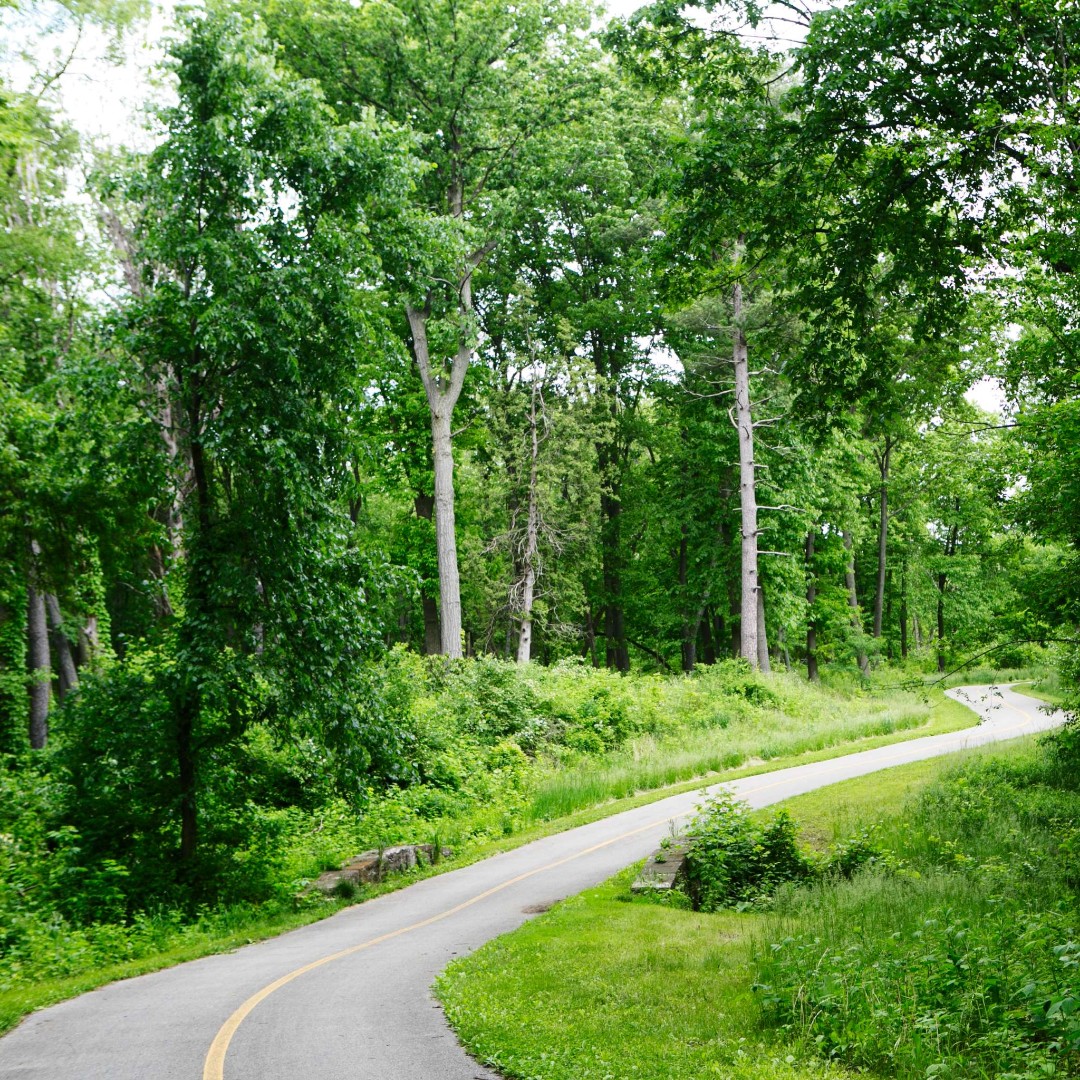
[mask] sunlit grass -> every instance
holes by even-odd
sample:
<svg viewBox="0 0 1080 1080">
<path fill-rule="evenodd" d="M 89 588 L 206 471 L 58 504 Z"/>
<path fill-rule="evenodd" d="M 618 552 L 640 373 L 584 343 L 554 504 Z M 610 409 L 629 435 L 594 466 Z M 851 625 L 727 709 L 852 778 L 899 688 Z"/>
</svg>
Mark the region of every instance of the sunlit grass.
<svg viewBox="0 0 1080 1080">
<path fill-rule="evenodd" d="M 854 1064 L 878 1061 L 884 1018 L 909 1041 L 898 1051 L 898 1067 L 872 1073 L 922 1080 L 925 1075 L 990 1076 L 1024 1065 L 1027 1044 L 1010 1034 L 967 1059 L 962 1037 L 940 1053 L 919 1034 L 932 992 L 942 1033 L 952 1024 L 981 1031 L 962 993 L 1023 993 L 1018 977 L 1053 978 L 1050 946 L 1069 937 L 1061 901 L 1068 890 L 1063 872 L 1036 852 L 1056 850 L 1062 794 L 1043 784 L 1033 739 L 905 765 L 798 796 L 783 805 L 804 827 L 804 838 L 820 849 L 880 821 L 875 843 L 901 859 L 899 872 L 873 872 L 783 892 L 774 911 L 704 915 L 630 898 L 633 868 L 449 966 L 437 988 L 457 1032 L 473 1054 L 516 1080 L 668 1080 L 675 1077 L 798 1078 L 857 1075 L 823 1062 L 812 1008 L 805 1029 L 770 1028 L 753 991 L 776 941 L 808 941 L 808 975 L 813 978 L 813 958 L 830 954 L 853 989 L 882 984 L 837 1014 L 840 1040 L 866 1041 L 840 1053 Z M 994 963 L 963 976 L 972 987 L 954 991 L 948 965 L 952 946 Z M 1014 867 L 1030 913 L 1025 923 L 997 895 Z M 1037 785 L 1016 802 L 979 777 L 1005 775 Z M 953 803 L 916 798 L 939 780 L 949 785 Z M 894 969 L 911 982 L 908 991 L 891 983 Z M 962 772 L 984 762 L 1005 773 Z M 932 944 L 936 951 L 929 969 L 918 958 Z M 1063 1058 L 1058 1069 L 1038 1075 L 1074 1075 Z M 955 1062 L 955 1071 L 926 1070 L 946 1059 Z M 922 995 L 919 1009 L 904 1004 L 907 993 Z M 1051 958 L 1036 962 L 1034 948 Z"/>
<path fill-rule="evenodd" d="M 780 685 L 791 694 L 789 710 L 771 709 L 723 728 L 685 733 L 677 738 L 659 741 L 652 737 L 639 738 L 618 753 L 571 768 L 564 768 L 541 781 L 524 812 L 525 821 L 552 820 L 589 805 L 724 772 L 754 763 L 776 767 L 776 760 L 815 755 L 845 747 L 864 749 L 902 739 L 957 730 L 977 722 L 972 712 L 936 693 L 931 704 L 915 694 L 896 691 L 880 696 L 858 696 L 845 700 L 784 680 Z"/>
<path fill-rule="evenodd" d="M 759 1010 L 752 994 L 754 951 L 768 917 L 750 913 L 701 914 L 629 899 L 635 866 L 451 965 L 438 982 L 438 994 L 459 1037 L 474 1056 L 514 1080 L 670 1080 L 715 1076 L 739 1080 L 799 1080 L 853 1075 L 838 1067 L 809 1061 L 804 1053 L 796 1056 L 761 1029 Z M 950 758 L 907 765 L 828 787 L 784 804 L 823 844 L 845 829 L 850 815 L 895 809 L 952 763 Z"/>
</svg>

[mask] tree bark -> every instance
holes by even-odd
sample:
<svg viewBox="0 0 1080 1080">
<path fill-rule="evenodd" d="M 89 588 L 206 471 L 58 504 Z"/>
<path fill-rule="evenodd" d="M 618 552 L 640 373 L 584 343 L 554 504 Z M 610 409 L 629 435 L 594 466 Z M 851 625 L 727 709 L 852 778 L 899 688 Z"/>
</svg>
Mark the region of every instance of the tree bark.
<svg viewBox="0 0 1080 1080">
<path fill-rule="evenodd" d="M 943 673 L 946 667 L 945 652 L 945 627 L 944 600 L 947 584 L 947 574 L 943 569 L 937 576 L 938 595 L 937 600 L 937 667 L 939 673 Z M 947 540 L 945 553 L 947 557 L 952 557 L 955 553 L 958 540 L 958 525 L 954 523 L 950 528 Z"/>
<path fill-rule="evenodd" d="M 29 690 L 29 741 L 32 749 L 45 749 L 48 737 L 48 717 L 50 698 L 51 669 L 45 599 L 32 580 L 28 586 L 27 662 L 30 679 Z"/>
<path fill-rule="evenodd" d="M 439 609 L 442 653 L 453 658 L 462 657 L 462 633 L 460 587 L 456 547 L 451 420 L 473 352 L 472 347 L 462 342 L 459 346 L 448 377 L 439 376 L 431 367 L 427 331 L 430 308 L 418 309 L 406 304 L 406 311 L 412 337 L 413 352 L 421 377 L 429 407 L 432 437 L 434 474 L 434 511 L 440 599 Z M 471 267 L 459 289 L 459 303 L 464 314 L 472 314 Z"/>
<path fill-rule="evenodd" d="M 530 407 L 530 465 L 526 530 L 526 540 L 522 557 L 524 574 L 522 589 L 521 620 L 517 658 L 518 664 L 529 664 L 531 657 L 532 631 L 532 619 L 540 521 L 539 513 L 538 468 L 539 446 L 537 399 L 538 390 L 534 379 Z"/>
<path fill-rule="evenodd" d="M 709 666 L 716 664 L 716 652 L 712 630 L 713 612 L 708 610 L 700 626 L 703 662 Z M 722 628 L 718 636 L 722 637 L 723 632 Z M 722 627 L 722 616 L 714 616 L 721 620 Z"/>
<path fill-rule="evenodd" d="M 907 564 L 906 557 L 902 563 L 901 574 L 900 619 L 900 635 L 901 659 L 906 660 L 908 656 L 908 614 L 907 591 Z"/>
<path fill-rule="evenodd" d="M 851 610 L 851 624 L 857 635 L 861 637 L 863 630 L 860 616 L 856 585 L 853 541 L 850 532 L 844 531 L 843 536 L 844 545 L 849 555 L 845 576 L 849 606 Z M 869 662 L 866 654 L 859 643 L 857 647 L 857 662 L 860 670 L 864 676 L 869 674 Z"/>
<path fill-rule="evenodd" d="M 58 699 L 62 702 L 69 693 L 78 688 L 78 677 L 70 643 L 63 631 L 61 610 L 57 597 L 53 594 L 47 593 L 44 598 L 51 634 L 52 649 L 56 662 L 56 672 L 58 680 Z"/>
<path fill-rule="evenodd" d="M 688 527 L 684 522 L 681 527 L 678 566 L 678 580 L 682 602 L 682 632 L 681 655 L 682 669 L 684 673 L 692 672 L 696 659 L 696 631 L 691 639 L 691 618 L 688 600 L 686 595 L 688 579 Z"/>
<path fill-rule="evenodd" d="M 816 635 L 816 574 L 814 566 L 815 531 L 811 530 L 807 533 L 805 549 L 805 561 L 808 575 L 806 596 L 808 609 L 806 640 L 806 658 L 808 679 L 813 682 L 820 681 L 816 650 L 817 646 Z"/>
<path fill-rule="evenodd" d="M 759 627 L 758 534 L 753 429 L 747 344 L 741 326 L 743 300 L 741 281 L 736 281 L 733 290 L 733 330 L 734 342 L 733 357 L 735 380 L 735 419 L 739 444 L 741 527 L 741 591 L 740 614 L 741 655 L 754 669 L 761 666 L 759 639 L 761 632 Z"/>
<path fill-rule="evenodd" d="M 441 650 L 444 655 L 454 658 L 462 657 L 462 621 L 459 574 L 456 547 L 452 446 L 451 441 L 450 410 L 441 407 L 431 412 L 434 473 L 434 512 L 440 593 L 439 611 L 441 631 Z"/>
<path fill-rule="evenodd" d="M 769 673 L 771 669 L 766 628 L 763 588 L 759 583 L 756 593 L 757 597 L 756 618 L 757 624 L 758 666 L 764 673 Z"/>
<path fill-rule="evenodd" d="M 880 476 L 878 551 L 877 577 L 873 619 L 873 637 L 878 638 L 882 637 L 886 570 L 888 525 L 888 484 L 891 452 L 894 442 L 886 436 L 883 452 L 877 457 Z"/>
<path fill-rule="evenodd" d="M 197 780 L 194 744 L 194 724 L 199 711 L 196 689 L 188 688 L 177 710 L 177 722 L 176 739 L 181 827 L 179 856 L 182 865 L 189 864 L 196 852 L 198 831 L 196 786 Z"/>
<path fill-rule="evenodd" d="M 424 625 L 424 655 L 436 655 L 441 652 L 442 644 L 438 606 L 433 598 L 421 589 L 421 600 Z M 417 517 L 430 522 L 434 515 L 434 497 L 429 495 L 416 495 L 414 501 L 414 507 Z"/>
</svg>

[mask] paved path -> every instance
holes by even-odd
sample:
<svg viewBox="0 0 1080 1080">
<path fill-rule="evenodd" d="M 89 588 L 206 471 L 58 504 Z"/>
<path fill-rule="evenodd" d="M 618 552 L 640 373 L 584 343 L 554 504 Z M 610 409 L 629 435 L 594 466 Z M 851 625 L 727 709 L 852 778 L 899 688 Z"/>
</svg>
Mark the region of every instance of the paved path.
<svg viewBox="0 0 1080 1080">
<path fill-rule="evenodd" d="M 525 922 L 531 910 L 595 885 L 655 849 L 671 823 L 691 814 L 701 795 L 688 792 L 535 842 L 346 910 L 333 917 L 266 942 L 111 985 L 33 1015 L 0 1042 L 0 1077 L 27 1080 L 320 1080 L 486 1080 L 494 1077 L 462 1052 L 428 989 L 448 961 Z M 984 719 L 977 727 L 739 780 L 728 785 L 753 806 L 763 806 L 824 785 L 891 766 L 1047 729 L 1062 719 L 1042 712 L 1040 702 L 1005 689 L 970 688 L 949 693 L 968 702 Z"/>
</svg>

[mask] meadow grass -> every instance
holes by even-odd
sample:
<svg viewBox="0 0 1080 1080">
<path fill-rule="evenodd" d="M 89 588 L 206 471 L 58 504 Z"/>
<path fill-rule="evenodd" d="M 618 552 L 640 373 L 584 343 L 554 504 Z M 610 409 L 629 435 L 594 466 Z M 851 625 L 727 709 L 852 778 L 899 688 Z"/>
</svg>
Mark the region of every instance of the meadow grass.
<svg viewBox="0 0 1080 1080">
<path fill-rule="evenodd" d="M 806 686 L 795 676 L 779 675 L 769 682 L 778 689 L 784 708 L 757 710 L 721 728 L 691 731 L 665 740 L 643 735 L 623 749 L 544 776 L 506 835 L 494 837 L 472 834 L 467 822 L 439 821 L 430 828 L 456 851 L 451 859 L 362 889 L 352 903 L 364 900 L 545 836 L 711 783 L 843 755 L 907 739 L 971 726 L 976 718 L 969 710 L 936 692 L 928 698 L 906 693 L 877 691 L 875 696 L 860 687 L 843 695 Z M 264 939 L 333 914 L 349 901 L 307 901 L 299 906 L 242 906 L 212 913 L 193 925 L 162 929 L 160 947 L 148 953 L 92 967 L 78 974 L 41 977 L 0 991 L 0 1035 L 27 1013 L 121 978 L 127 978 Z"/>
<path fill-rule="evenodd" d="M 770 1027 L 752 987 L 761 980 L 762 956 L 794 933 L 831 940 L 838 952 L 867 937 L 889 937 L 898 918 L 914 926 L 942 905 L 960 905 L 987 891 L 962 874 L 862 875 L 849 882 L 787 892 L 776 912 L 702 914 L 630 898 L 629 887 L 635 867 L 451 965 L 436 984 L 448 1016 L 469 1051 L 513 1080 L 660 1080 L 678 1077 L 724 1076 L 736 1080 L 849 1076 L 843 1061 L 822 1054 L 814 1032 Z M 804 827 L 804 838 L 821 850 L 873 822 L 893 816 L 880 841 L 887 845 L 913 842 L 909 813 L 917 795 L 954 773 L 959 763 L 996 761 L 1022 768 L 1034 755 L 1030 739 L 906 765 L 841 783 L 789 800 L 783 805 Z M 990 829 L 978 857 L 994 866 Z M 925 1062 L 916 1071 L 880 1073 L 924 1078 Z M 918 810 L 923 826 L 935 810 Z M 984 1073 L 942 1072 L 931 1075 L 980 1075 Z M 855 1061 L 860 1073 L 868 1062 Z"/>
<path fill-rule="evenodd" d="M 1035 678 L 1028 681 L 1019 682 L 1014 688 L 1018 692 L 1030 695 L 1051 704 L 1059 707 L 1064 704 L 1066 693 L 1058 671 L 1051 669 L 1040 674 Z"/>
<path fill-rule="evenodd" d="M 852 752 L 907 739 L 962 729 L 976 722 L 973 713 L 936 690 L 929 699 L 903 690 L 879 691 L 873 696 L 860 693 L 845 699 L 831 696 L 790 676 L 778 677 L 784 693 L 783 708 L 768 709 L 720 728 L 686 732 L 664 739 L 642 735 L 627 746 L 602 758 L 557 771 L 539 781 L 522 815 L 526 822 L 553 820 L 590 805 L 730 772 L 750 764 L 773 770 L 779 759 L 812 761 L 841 752 Z"/>
</svg>

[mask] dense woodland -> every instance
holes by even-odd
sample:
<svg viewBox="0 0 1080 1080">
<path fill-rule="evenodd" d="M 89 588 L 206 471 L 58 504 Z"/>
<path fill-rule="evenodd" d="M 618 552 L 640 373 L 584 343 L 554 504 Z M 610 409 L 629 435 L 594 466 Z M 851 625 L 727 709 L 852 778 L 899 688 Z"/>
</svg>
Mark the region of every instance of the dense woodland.
<svg viewBox="0 0 1080 1080">
<path fill-rule="evenodd" d="M 0 12 L 9 45 L 0 98 L 0 730 L 5 796 L 37 822 L 4 829 L 6 867 L 29 867 L 29 846 L 64 855 L 65 881 L 96 898 L 67 918 L 126 919 L 151 900 L 212 899 L 225 856 L 270 827 L 259 807 L 340 806 L 353 813 L 438 773 L 456 752 L 404 721 L 408 693 L 488 681 L 502 696 L 489 732 L 507 768 L 539 746 L 520 719 L 555 721 L 515 665 L 597 680 L 592 702 L 618 699 L 617 674 L 755 680 L 753 669 L 788 669 L 811 681 L 947 673 L 976 656 L 1017 667 L 1049 644 L 1067 661 L 1080 615 L 1080 174 L 1080 8 L 1051 0 L 860 0 L 832 7 L 730 0 L 693 13 L 671 0 L 610 20 L 580 0 L 282 0 L 210 4 L 178 13 L 162 75 L 170 99 L 152 114 L 153 149 L 104 151 L 81 139 L 59 109 L 65 54 L 26 77 L 15 39 L 45 57 L 82 27 L 122 37 L 138 9 L 19 0 Z M 1001 390 L 1001 413 L 981 412 L 968 397 L 989 378 Z M 16 884 L 4 904 L 28 904 L 35 887 Z"/>
</svg>

